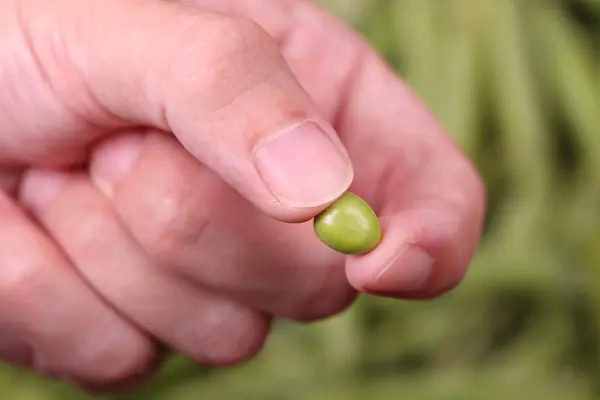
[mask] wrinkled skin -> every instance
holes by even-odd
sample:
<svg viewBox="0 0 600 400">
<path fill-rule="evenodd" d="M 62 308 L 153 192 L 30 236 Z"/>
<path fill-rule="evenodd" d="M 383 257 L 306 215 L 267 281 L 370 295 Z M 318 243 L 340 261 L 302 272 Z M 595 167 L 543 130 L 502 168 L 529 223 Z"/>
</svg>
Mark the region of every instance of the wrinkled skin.
<svg viewBox="0 0 600 400">
<path fill-rule="evenodd" d="M 191 0 L 184 2 L 125 0 L 0 0 L 0 105 L 0 183 L 5 193 L 0 195 L 0 356 L 99 392 L 138 382 L 154 370 L 165 350 L 183 352 L 200 363 L 229 366 L 253 356 L 265 342 L 272 317 L 311 321 L 338 313 L 351 304 L 358 292 L 404 299 L 424 299 L 440 295 L 460 283 L 479 238 L 484 210 L 484 190 L 476 171 L 418 99 L 357 34 L 307 0 Z M 318 121 L 351 166 L 335 188 L 325 167 L 307 162 L 291 174 L 298 186 L 323 184 L 330 197 L 298 198 L 286 203 L 265 188 L 252 164 L 252 149 L 270 135 L 302 117 Z M 364 197 L 380 215 L 384 237 L 379 247 L 365 256 L 343 256 L 327 248 L 315 237 L 310 219 L 346 189 Z M 298 140 L 298 155 L 306 144 Z"/>
</svg>

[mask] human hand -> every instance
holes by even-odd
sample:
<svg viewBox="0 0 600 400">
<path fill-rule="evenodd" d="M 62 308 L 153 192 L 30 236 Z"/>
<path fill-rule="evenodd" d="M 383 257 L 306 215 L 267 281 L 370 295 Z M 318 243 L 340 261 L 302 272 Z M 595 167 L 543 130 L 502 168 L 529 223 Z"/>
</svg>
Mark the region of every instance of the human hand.
<svg viewBox="0 0 600 400">
<path fill-rule="evenodd" d="M 0 0 L 0 36 L 7 39 L 0 50 L 0 157 L 7 196 L 1 197 L 0 258 L 4 263 L 0 278 L 0 353 L 10 361 L 24 363 L 45 373 L 97 388 L 129 380 L 149 372 L 157 355 L 157 341 L 204 364 L 230 364 L 247 359 L 261 347 L 273 316 L 309 321 L 339 312 L 349 305 L 358 291 L 400 298 L 428 298 L 448 290 L 461 280 L 480 234 L 484 203 L 482 184 L 472 166 L 454 145 L 426 109 L 359 36 L 306 0 L 190 0 L 186 2 L 65 0 L 49 3 L 36 0 Z M 367 255 L 347 257 L 333 252 L 316 239 L 309 220 L 349 187 L 376 208 L 385 234 L 379 247 Z"/>
</svg>

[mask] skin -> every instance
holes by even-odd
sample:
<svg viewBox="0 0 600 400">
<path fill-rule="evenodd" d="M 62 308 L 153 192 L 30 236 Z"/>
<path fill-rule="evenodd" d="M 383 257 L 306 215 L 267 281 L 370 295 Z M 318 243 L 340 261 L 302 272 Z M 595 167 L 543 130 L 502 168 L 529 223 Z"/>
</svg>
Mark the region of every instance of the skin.
<svg viewBox="0 0 600 400">
<path fill-rule="evenodd" d="M 477 172 L 419 100 L 358 35 L 308 0 L 191 0 L 187 1 L 129 0 L 0 0 L 0 186 L 0 357 L 97 392 L 130 387 L 153 372 L 166 352 L 181 352 L 206 365 L 232 365 L 251 358 L 265 342 L 272 318 L 312 321 L 339 313 L 351 304 L 358 292 L 404 299 L 424 299 L 440 295 L 461 281 L 480 236 L 484 209 L 484 190 Z M 364 198 L 379 215 L 384 236 L 376 249 L 363 256 L 346 256 L 324 246 L 314 234 L 311 219 L 348 189 Z"/>
</svg>

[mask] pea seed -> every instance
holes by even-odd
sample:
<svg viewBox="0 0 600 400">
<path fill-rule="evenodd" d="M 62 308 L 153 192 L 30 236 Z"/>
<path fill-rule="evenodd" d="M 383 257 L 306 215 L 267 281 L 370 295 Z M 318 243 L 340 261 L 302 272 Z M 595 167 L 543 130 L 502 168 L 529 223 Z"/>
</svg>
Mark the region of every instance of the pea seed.
<svg viewBox="0 0 600 400">
<path fill-rule="evenodd" d="M 365 200 L 355 194 L 347 192 L 339 198 L 332 204 L 315 217 L 313 222 L 315 233 L 322 242 L 332 249 L 345 254 L 364 254 L 370 252 L 379 244 L 382 235 L 379 221 L 375 213 Z"/>
</svg>

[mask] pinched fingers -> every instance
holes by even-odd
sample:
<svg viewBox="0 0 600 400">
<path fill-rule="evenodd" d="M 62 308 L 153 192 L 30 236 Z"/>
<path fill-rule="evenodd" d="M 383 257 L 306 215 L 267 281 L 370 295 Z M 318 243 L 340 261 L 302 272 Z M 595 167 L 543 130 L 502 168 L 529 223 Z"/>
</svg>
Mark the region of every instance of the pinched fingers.
<svg viewBox="0 0 600 400">
<path fill-rule="evenodd" d="M 269 320 L 266 316 L 183 280 L 156 266 L 123 227 L 109 202 L 92 184 L 85 174 L 72 174 L 40 170 L 27 172 L 23 180 L 22 198 L 29 206 L 41 223 L 56 240 L 73 262 L 76 269 L 105 300 L 143 330 L 175 350 L 183 353 L 203 364 L 219 365 L 235 363 L 247 359 L 260 349 L 269 329 Z"/>
<path fill-rule="evenodd" d="M 310 320 L 330 315 L 346 307 L 352 300 L 355 294 L 344 276 L 343 263 L 344 258 L 323 246 L 314 235 L 311 223 L 288 224 L 274 220 L 263 214 L 207 168 L 200 164 L 173 139 L 158 132 L 149 132 L 145 137 L 137 133 L 123 134 L 98 146 L 93 154 L 90 169 L 91 178 L 107 193 L 112 205 L 126 227 L 161 268 L 210 288 L 249 306 L 277 316 L 303 320 Z"/>
<path fill-rule="evenodd" d="M 0 288 L 0 358 L 32 367 L 48 375 L 95 386 L 111 386 L 139 379 L 151 370 L 155 354 L 155 349 L 152 341 L 107 305 L 82 281 L 73 267 L 61 252 L 15 204 L 0 191 Z"/>
</svg>

